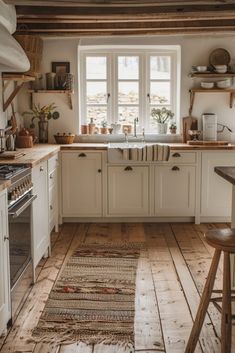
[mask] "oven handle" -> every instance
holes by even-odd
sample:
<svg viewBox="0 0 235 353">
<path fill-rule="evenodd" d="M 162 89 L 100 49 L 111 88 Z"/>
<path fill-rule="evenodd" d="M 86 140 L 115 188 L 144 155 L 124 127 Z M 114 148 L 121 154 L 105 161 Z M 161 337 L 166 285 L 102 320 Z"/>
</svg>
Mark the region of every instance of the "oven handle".
<svg viewBox="0 0 235 353">
<path fill-rule="evenodd" d="M 27 207 L 31 205 L 33 201 L 37 198 L 37 195 L 32 195 L 25 203 L 13 212 L 9 211 L 9 216 L 11 216 L 13 218 L 17 218 Z"/>
</svg>

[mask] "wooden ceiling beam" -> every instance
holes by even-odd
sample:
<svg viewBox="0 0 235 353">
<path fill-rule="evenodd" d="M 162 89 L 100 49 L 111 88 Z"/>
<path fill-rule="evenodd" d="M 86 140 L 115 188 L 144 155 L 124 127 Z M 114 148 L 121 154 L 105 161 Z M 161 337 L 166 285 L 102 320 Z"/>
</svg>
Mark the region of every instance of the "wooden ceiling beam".
<svg viewBox="0 0 235 353">
<path fill-rule="evenodd" d="M 60 24 L 61 23 L 97 23 L 120 22 L 156 22 L 179 21 L 190 21 L 194 19 L 197 20 L 216 20 L 235 19 L 235 11 L 231 11 L 228 13 L 214 13 L 216 12 L 208 13 L 209 12 L 203 13 L 199 12 L 195 13 L 179 14 L 166 14 L 162 15 L 156 14 L 145 16 L 133 16 L 129 15 L 117 16 L 63 16 L 57 16 L 53 17 L 53 15 L 49 17 L 44 15 L 39 17 L 31 16 L 18 16 L 17 21 L 19 23 L 48 23 L 48 22 Z"/>
<path fill-rule="evenodd" d="M 48 6 L 61 7 L 59 6 L 66 7 L 94 7 L 92 6 L 101 7 L 126 7 L 130 6 L 135 7 L 139 7 L 137 6 L 143 7 L 143 1 L 141 0 L 106 0 L 81 0 L 83 1 L 77 0 L 39 0 L 4 0 L 5 3 L 16 5 L 31 6 Z M 147 0 L 144 4 L 145 7 L 152 6 L 173 6 L 178 5 L 182 6 L 191 5 L 215 5 L 232 4 L 235 2 L 232 0 L 196 0 L 192 1 L 188 0 L 164 0 L 166 1 L 158 0 Z"/>
</svg>

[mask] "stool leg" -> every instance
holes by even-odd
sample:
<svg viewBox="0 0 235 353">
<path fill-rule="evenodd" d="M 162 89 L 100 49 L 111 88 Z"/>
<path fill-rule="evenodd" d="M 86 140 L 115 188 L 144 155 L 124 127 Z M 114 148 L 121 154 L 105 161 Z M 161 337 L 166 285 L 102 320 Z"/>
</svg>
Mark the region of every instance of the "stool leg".
<svg viewBox="0 0 235 353">
<path fill-rule="evenodd" d="M 224 252 L 224 256 L 223 279 L 223 290 L 222 307 L 221 330 L 221 353 L 231 353 L 231 332 L 232 328 L 231 323 L 232 319 L 231 312 L 231 286 L 230 255 L 228 252 Z"/>
<path fill-rule="evenodd" d="M 185 353 L 194 353 L 199 337 L 204 320 L 211 297 L 211 295 L 213 288 L 217 270 L 221 254 L 221 250 L 216 249 L 213 257 L 211 265 L 205 285 L 200 302 L 197 313 L 189 339 L 186 348 Z"/>
</svg>

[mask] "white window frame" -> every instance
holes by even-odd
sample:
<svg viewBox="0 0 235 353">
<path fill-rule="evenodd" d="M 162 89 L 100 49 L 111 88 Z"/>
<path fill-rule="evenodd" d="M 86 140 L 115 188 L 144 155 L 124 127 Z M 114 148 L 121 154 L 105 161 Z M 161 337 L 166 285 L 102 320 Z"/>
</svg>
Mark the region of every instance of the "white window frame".
<svg viewBox="0 0 235 353">
<path fill-rule="evenodd" d="M 148 127 L 150 106 L 147 94 L 150 93 L 150 56 L 171 56 L 171 91 L 172 109 L 175 114 L 174 118 L 178 127 L 178 131 L 180 131 L 180 79 L 181 75 L 180 71 L 181 65 L 181 53 L 180 46 L 176 45 L 168 46 L 160 46 L 156 45 L 146 46 L 122 46 L 110 45 L 106 46 L 79 46 L 79 88 L 79 105 L 80 125 L 87 123 L 86 118 L 86 76 L 85 60 L 86 56 L 107 56 L 107 93 L 112 92 L 108 106 L 108 123 L 115 123 L 118 119 L 118 73 L 117 56 L 139 56 L 139 124 L 142 126 Z M 155 132 L 148 131 L 150 134 Z"/>
</svg>

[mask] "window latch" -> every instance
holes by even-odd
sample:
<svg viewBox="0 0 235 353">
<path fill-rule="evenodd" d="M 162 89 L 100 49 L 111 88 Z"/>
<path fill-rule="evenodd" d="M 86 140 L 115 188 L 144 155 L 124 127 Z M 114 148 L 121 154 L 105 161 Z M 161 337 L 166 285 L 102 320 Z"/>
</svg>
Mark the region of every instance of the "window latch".
<svg viewBox="0 0 235 353">
<path fill-rule="evenodd" d="M 151 100 L 149 92 L 147 95 L 147 98 L 149 102 L 149 104 L 151 104 Z"/>
<path fill-rule="evenodd" d="M 108 93 L 107 96 L 106 103 L 108 103 L 110 97 L 110 93 Z"/>
</svg>

